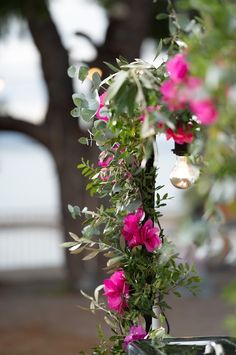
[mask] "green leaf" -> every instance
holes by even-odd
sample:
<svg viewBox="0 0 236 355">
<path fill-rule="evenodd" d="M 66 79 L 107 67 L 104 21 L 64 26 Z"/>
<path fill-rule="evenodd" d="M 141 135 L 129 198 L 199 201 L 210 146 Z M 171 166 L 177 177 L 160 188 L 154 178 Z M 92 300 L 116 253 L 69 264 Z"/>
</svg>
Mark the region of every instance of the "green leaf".
<svg viewBox="0 0 236 355">
<path fill-rule="evenodd" d="M 99 112 L 100 116 L 104 117 L 108 117 L 110 113 L 107 107 L 105 107 L 105 106 L 101 108 Z"/>
<path fill-rule="evenodd" d="M 112 329 L 116 329 L 116 327 L 115 323 L 114 323 L 106 316 L 105 315 L 104 319 L 108 326 Z"/>
<path fill-rule="evenodd" d="M 129 64 L 129 63 L 126 58 L 122 57 L 124 56 L 118 56 L 120 57 L 116 59 L 117 64 L 121 67 L 121 66 Z"/>
<path fill-rule="evenodd" d="M 81 216 L 81 211 L 79 207 L 77 206 L 73 206 L 69 204 L 68 207 L 68 209 L 71 214 L 73 219 L 76 219 L 77 216 Z"/>
<path fill-rule="evenodd" d="M 97 90 L 99 87 L 101 82 L 101 78 L 99 74 L 96 72 L 95 72 L 92 77 L 92 81 L 93 83 L 92 87 L 92 91 Z"/>
<path fill-rule="evenodd" d="M 108 65 L 108 68 L 115 72 L 118 72 L 119 70 L 119 69 L 110 63 L 106 62 L 105 60 L 104 63 L 107 67 Z"/>
<path fill-rule="evenodd" d="M 175 24 L 171 18 L 169 21 L 169 30 L 172 36 L 176 35 L 177 31 L 176 25 Z"/>
<path fill-rule="evenodd" d="M 89 67 L 86 65 L 81 65 L 83 66 L 80 66 L 79 70 L 79 74 L 78 75 L 80 81 L 81 79 L 82 83 L 86 78 L 88 74 Z"/>
<path fill-rule="evenodd" d="M 78 93 L 76 93 L 72 95 L 72 99 L 74 104 L 78 107 L 82 107 L 87 108 L 88 106 L 88 101 L 86 99 L 84 94 L 80 92 Z"/>
<path fill-rule="evenodd" d="M 78 244 L 75 242 L 64 242 L 66 243 L 62 243 L 61 246 L 64 247 L 69 248 L 74 246 Z"/>
<path fill-rule="evenodd" d="M 67 69 L 67 73 L 70 78 L 74 78 L 76 75 L 77 71 L 77 67 L 73 65 L 71 66 Z"/>
<path fill-rule="evenodd" d="M 170 16 L 166 13 L 161 13 L 157 15 L 156 18 L 157 20 L 161 20 L 166 19 Z"/>
<path fill-rule="evenodd" d="M 109 268 L 114 266 L 115 265 L 119 264 L 123 257 L 124 256 L 117 256 L 113 258 L 108 260 L 107 263 L 107 267 L 109 267 Z"/>
<path fill-rule="evenodd" d="M 108 101 L 114 97 L 117 93 L 123 84 L 125 80 L 126 80 L 128 76 L 128 72 L 123 70 L 121 70 L 121 71 L 117 73 L 112 84 L 109 88 L 107 92 L 107 96 L 106 98 Z"/>
<path fill-rule="evenodd" d="M 137 86 L 133 86 L 129 89 L 128 93 L 127 98 L 126 97 L 127 103 L 128 113 L 130 116 L 134 114 L 134 111 L 133 113 L 135 106 L 136 103 L 135 100 L 137 94 L 137 90 L 138 92 Z"/>
<path fill-rule="evenodd" d="M 94 235 L 98 235 L 100 234 L 99 230 L 95 228 L 91 225 L 88 225 L 84 227 L 82 231 L 82 235 L 87 239 L 91 239 Z"/>
<path fill-rule="evenodd" d="M 73 254 L 78 254 L 82 253 L 82 251 L 86 249 L 87 245 L 86 244 L 82 246 L 81 246 L 79 243 L 77 248 L 74 247 L 70 248 L 70 253 Z"/>
<path fill-rule="evenodd" d="M 88 138 L 84 137 L 80 137 L 78 141 L 80 141 L 78 142 L 84 145 L 89 145 L 89 141 Z"/>
<path fill-rule="evenodd" d="M 88 104 L 88 108 L 97 112 L 99 105 L 99 98 L 97 94 L 97 97 L 89 99 L 87 99 Z"/>
<path fill-rule="evenodd" d="M 154 58 L 154 62 L 155 61 L 161 52 L 162 50 L 163 45 L 162 42 L 162 38 L 159 42 L 156 52 L 156 54 Z"/>
<path fill-rule="evenodd" d="M 96 256 L 98 256 L 96 255 L 100 252 L 99 248 L 98 250 L 95 250 L 90 253 L 84 257 L 83 257 L 82 261 L 83 260 L 85 261 L 90 260 Z"/>
<path fill-rule="evenodd" d="M 89 122 L 94 116 L 96 113 L 96 111 L 85 108 L 82 108 L 80 111 L 80 118 L 84 120 L 85 122 Z"/>
<path fill-rule="evenodd" d="M 70 113 L 71 115 L 71 116 L 76 118 L 80 117 L 80 109 L 76 107 L 75 109 L 74 107 L 73 111 L 72 109 Z"/>
<path fill-rule="evenodd" d="M 98 130 L 102 130 L 106 129 L 107 125 L 107 122 L 102 120 L 96 120 L 94 123 L 94 128 Z"/>
<path fill-rule="evenodd" d="M 80 239 L 75 233 L 71 232 L 69 232 L 70 237 L 76 241 L 78 241 L 76 242 L 80 241 Z"/>
<path fill-rule="evenodd" d="M 75 253 L 76 252 L 77 254 L 77 250 L 80 249 L 82 243 L 77 243 L 69 249 L 71 253 Z"/>
<path fill-rule="evenodd" d="M 173 292 L 176 296 L 180 298 L 181 297 L 181 293 L 177 291 L 173 291 Z"/>
</svg>

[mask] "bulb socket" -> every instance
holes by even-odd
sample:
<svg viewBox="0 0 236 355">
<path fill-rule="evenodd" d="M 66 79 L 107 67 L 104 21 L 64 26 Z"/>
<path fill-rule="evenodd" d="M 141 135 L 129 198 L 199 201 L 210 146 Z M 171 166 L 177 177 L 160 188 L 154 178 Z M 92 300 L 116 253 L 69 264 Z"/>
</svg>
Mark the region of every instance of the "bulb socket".
<svg viewBox="0 0 236 355">
<path fill-rule="evenodd" d="M 175 142 L 174 150 L 173 148 L 172 151 L 175 155 L 180 156 L 188 155 L 188 151 L 189 145 L 188 143 L 180 144 L 179 144 Z"/>
</svg>

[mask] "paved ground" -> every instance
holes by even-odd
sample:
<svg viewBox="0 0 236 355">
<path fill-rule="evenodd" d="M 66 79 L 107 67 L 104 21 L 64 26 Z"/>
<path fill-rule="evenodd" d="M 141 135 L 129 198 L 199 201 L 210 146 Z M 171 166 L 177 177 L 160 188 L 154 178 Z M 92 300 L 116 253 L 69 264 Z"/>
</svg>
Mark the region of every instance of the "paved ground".
<svg viewBox="0 0 236 355">
<path fill-rule="evenodd" d="M 78 308 L 79 304 L 85 306 L 88 302 L 78 295 L 65 292 L 59 279 L 42 281 L 26 282 L 15 282 L 9 277 L 6 283 L 6 275 L 2 278 L 0 273 L 0 355 L 76 355 L 83 349 L 87 351 L 96 343 L 96 325 L 102 321 L 102 314 L 95 316 Z M 227 335 L 223 323 L 226 314 L 232 313 L 232 309 L 222 300 L 221 295 L 223 288 L 235 275 L 235 270 L 216 271 L 209 273 L 205 283 L 203 295 L 195 298 L 186 296 L 181 299 L 171 298 L 169 300 L 173 308 L 169 315 L 169 319 L 171 326 L 171 335 L 176 336 L 203 335 Z"/>
</svg>

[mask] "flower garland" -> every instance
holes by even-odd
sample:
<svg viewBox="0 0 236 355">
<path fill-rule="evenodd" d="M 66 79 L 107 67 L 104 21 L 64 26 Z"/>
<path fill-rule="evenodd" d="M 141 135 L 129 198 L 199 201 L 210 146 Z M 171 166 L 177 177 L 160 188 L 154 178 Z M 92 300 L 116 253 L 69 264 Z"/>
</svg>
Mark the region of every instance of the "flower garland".
<svg viewBox="0 0 236 355">
<path fill-rule="evenodd" d="M 69 206 L 73 217 L 85 215 L 85 226 L 80 237 L 70 232 L 74 241 L 66 244 L 72 253 L 88 252 L 84 260 L 91 259 L 101 252 L 108 258 L 107 270 L 112 273 L 95 291 L 94 297 L 84 294 L 91 302 L 90 309 L 102 309 L 106 314 L 105 319 L 114 334 L 108 341 L 103 342 L 94 349 L 94 354 L 123 354 L 130 342 L 139 339 L 163 336 L 163 326 L 166 321 L 165 310 L 169 307 L 164 298 L 171 292 L 179 296 L 180 288 L 185 287 L 195 294 L 199 280 L 193 267 L 180 262 L 173 246 L 165 234 L 160 222 L 161 213 L 160 208 L 165 206 L 168 194 L 161 195 L 161 186 L 155 186 L 157 171 L 155 164 L 155 151 L 154 147 L 156 134 L 164 133 L 167 139 L 173 139 L 177 146 L 184 146 L 193 142 L 202 128 L 217 121 L 217 112 L 216 105 L 205 88 L 201 79 L 192 75 L 187 58 L 188 52 L 175 54 L 157 68 L 140 60 L 130 63 L 122 59 L 117 60 L 118 67 L 112 67 L 115 72 L 102 82 L 97 74 L 93 74 L 90 93 L 85 96 L 82 92 L 72 95 L 76 108 L 72 111 L 72 115 L 90 123 L 89 137 L 81 137 L 80 142 L 89 146 L 95 142 L 100 151 L 97 167 L 84 161 L 78 166 L 89 180 L 87 189 L 91 194 L 109 198 L 109 207 L 102 206 L 95 211 L 89 211 L 86 207 L 81 210 L 78 206 Z M 88 68 L 83 66 L 79 69 L 71 67 L 68 72 L 70 76 L 79 78 L 83 84 Z M 160 330 L 151 329 L 151 319 L 157 317 L 154 311 L 155 306 L 160 309 Z M 102 93 L 98 97 L 98 89 Z"/>
</svg>

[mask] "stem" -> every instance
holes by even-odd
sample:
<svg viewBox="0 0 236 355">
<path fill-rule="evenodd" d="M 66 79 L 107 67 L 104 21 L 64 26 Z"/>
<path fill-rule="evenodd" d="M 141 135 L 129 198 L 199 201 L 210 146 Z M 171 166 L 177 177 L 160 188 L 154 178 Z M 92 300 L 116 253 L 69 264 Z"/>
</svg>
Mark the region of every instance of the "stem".
<svg viewBox="0 0 236 355">
<path fill-rule="evenodd" d="M 168 319 L 165 313 L 161 307 L 159 305 L 161 313 L 163 316 L 164 316 L 167 328 L 167 334 L 170 334 L 170 327 Z"/>
</svg>

